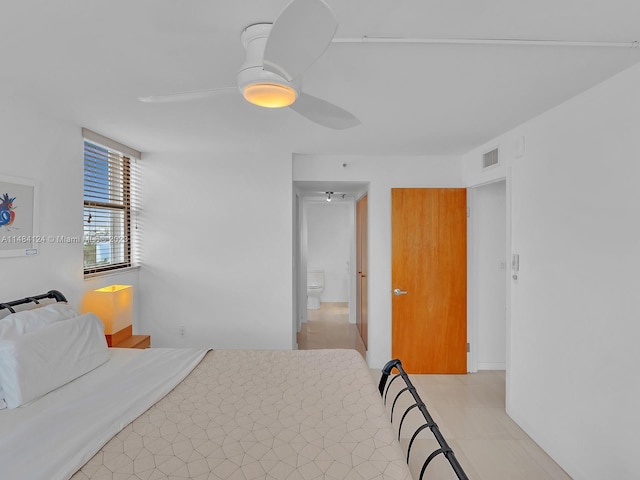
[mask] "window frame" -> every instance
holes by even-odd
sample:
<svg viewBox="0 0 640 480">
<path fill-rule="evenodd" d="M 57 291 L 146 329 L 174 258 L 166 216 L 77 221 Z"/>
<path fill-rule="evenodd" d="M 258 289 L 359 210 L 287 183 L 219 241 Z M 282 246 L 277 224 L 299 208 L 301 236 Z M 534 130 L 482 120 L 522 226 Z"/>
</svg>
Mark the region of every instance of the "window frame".
<svg viewBox="0 0 640 480">
<path fill-rule="evenodd" d="M 134 202 L 138 200 L 133 198 L 137 191 L 133 170 L 133 164 L 141 157 L 141 153 L 107 138 L 83 128 L 83 180 L 83 270 L 85 278 L 110 273 L 137 266 L 134 250 L 135 249 L 132 222 Z M 85 262 L 86 248 L 90 244 L 88 236 L 93 233 L 95 246 L 96 232 L 87 233 L 87 209 L 101 209 L 105 212 L 122 212 L 122 235 L 125 239 L 123 242 L 122 261 L 112 261 L 113 255 L 113 239 L 111 240 L 109 264 L 101 265 L 94 264 L 88 267 Z M 87 199 L 88 183 L 88 163 L 93 163 L 93 160 L 88 160 L 90 154 L 90 148 L 104 149 L 108 170 L 115 165 L 120 176 L 121 184 L 114 192 L 116 197 L 122 200 L 102 201 L 98 199 Z M 103 187 L 108 195 L 111 196 L 110 187 Z M 109 177 L 109 172 L 104 176 Z M 91 211 L 88 218 L 91 219 Z M 116 233 L 111 232 L 115 237 Z"/>
</svg>

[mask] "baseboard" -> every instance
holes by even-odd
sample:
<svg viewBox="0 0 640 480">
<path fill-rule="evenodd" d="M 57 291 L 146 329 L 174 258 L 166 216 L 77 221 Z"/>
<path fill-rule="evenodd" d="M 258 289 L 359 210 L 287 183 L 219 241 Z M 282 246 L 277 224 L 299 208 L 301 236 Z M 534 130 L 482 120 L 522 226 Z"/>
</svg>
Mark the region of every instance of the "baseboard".
<svg viewBox="0 0 640 480">
<path fill-rule="evenodd" d="M 499 363 L 485 362 L 478 362 L 477 369 L 480 370 L 506 370 L 506 364 L 503 362 Z"/>
</svg>

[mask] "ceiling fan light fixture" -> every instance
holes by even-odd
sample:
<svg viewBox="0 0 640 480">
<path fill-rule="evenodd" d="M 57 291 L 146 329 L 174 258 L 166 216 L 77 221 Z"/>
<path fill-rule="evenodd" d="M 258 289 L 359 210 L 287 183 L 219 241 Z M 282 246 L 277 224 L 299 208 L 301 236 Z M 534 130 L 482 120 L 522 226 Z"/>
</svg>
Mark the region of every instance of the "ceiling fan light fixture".
<svg viewBox="0 0 640 480">
<path fill-rule="evenodd" d="M 252 83 L 243 88 L 243 97 L 249 102 L 258 106 L 269 108 L 279 108 L 286 107 L 294 103 L 298 95 L 297 91 L 293 88 L 287 85 L 272 83 Z"/>
</svg>

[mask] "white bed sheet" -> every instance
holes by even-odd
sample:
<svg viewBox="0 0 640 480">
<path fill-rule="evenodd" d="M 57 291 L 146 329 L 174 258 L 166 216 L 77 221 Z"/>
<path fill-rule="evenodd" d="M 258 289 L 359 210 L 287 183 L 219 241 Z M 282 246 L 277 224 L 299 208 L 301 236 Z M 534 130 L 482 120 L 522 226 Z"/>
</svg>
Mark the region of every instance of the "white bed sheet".
<svg viewBox="0 0 640 480">
<path fill-rule="evenodd" d="M 176 349 L 156 348 L 143 350 L 111 348 L 109 361 L 72 382 L 28 404 L 13 410 L 0 410 L 0 477 L 4 480 L 66 480 L 84 464 L 111 438 L 168 393 L 190 373 L 206 354 L 207 349 Z"/>
</svg>

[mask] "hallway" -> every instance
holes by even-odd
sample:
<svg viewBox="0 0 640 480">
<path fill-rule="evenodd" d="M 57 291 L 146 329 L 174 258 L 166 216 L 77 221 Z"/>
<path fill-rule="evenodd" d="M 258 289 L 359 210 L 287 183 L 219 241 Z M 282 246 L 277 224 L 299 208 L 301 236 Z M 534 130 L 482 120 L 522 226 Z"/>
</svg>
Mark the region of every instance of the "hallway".
<svg viewBox="0 0 640 480">
<path fill-rule="evenodd" d="M 307 310 L 308 318 L 307 323 L 302 325 L 301 331 L 297 334 L 298 349 L 302 350 L 319 349 L 354 349 L 360 352 L 362 356 L 366 359 L 366 349 L 355 324 L 350 324 L 348 320 L 349 314 L 349 303 L 338 303 L 322 302 L 320 310 Z"/>
</svg>

